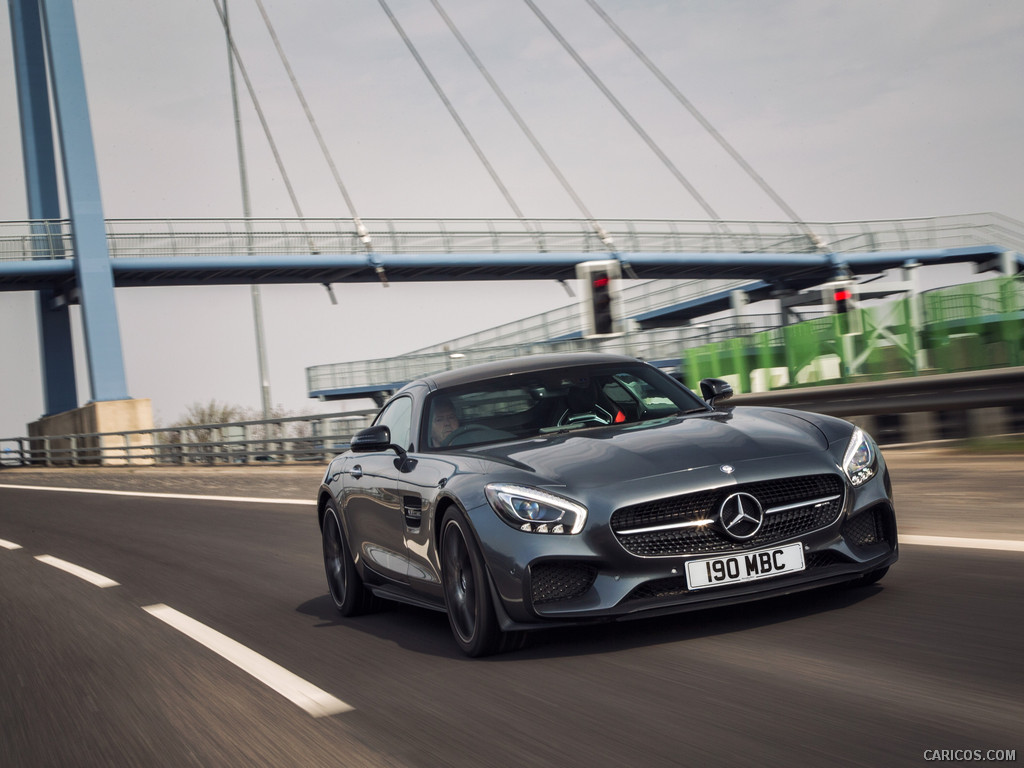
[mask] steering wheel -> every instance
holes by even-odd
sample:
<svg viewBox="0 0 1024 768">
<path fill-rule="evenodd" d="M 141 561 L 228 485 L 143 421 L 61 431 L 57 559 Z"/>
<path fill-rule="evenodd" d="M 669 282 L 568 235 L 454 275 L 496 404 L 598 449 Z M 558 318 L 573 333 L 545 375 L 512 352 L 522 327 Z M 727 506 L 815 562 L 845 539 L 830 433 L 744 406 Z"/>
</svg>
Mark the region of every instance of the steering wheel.
<svg viewBox="0 0 1024 768">
<path fill-rule="evenodd" d="M 567 409 L 558 420 L 557 426 L 563 426 L 579 424 L 592 424 L 607 425 L 612 422 L 611 416 L 601 413 L 603 409 L 574 413 Z"/>
<path fill-rule="evenodd" d="M 457 439 L 465 435 L 476 433 L 487 433 L 492 432 L 489 427 L 479 424 L 466 424 L 458 427 L 441 442 L 441 447 L 448 447 L 462 441 Z M 480 434 L 481 438 L 484 435 Z"/>
</svg>

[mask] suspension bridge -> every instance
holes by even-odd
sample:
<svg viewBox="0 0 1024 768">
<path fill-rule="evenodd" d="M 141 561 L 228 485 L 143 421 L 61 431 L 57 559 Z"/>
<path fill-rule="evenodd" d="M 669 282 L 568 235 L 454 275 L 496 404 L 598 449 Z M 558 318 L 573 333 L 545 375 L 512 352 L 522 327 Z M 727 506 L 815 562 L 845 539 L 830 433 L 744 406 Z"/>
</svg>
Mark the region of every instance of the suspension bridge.
<svg viewBox="0 0 1024 768">
<path fill-rule="evenodd" d="M 81 304 L 93 403 L 128 400 L 114 297 L 115 288 L 182 285 L 363 282 L 481 280 L 571 280 L 579 263 L 599 259 L 618 261 L 627 277 L 643 280 L 693 280 L 685 297 L 676 293 L 634 315 L 641 322 L 678 323 L 715 309 L 731 291 L 755 297 L 784 297 L 837 278 L 852 279 L 900 267 L 966 262 L 1012 274 L 1020 268 L 1024 242 L 1020 222 L 995 214 L 904 220 L 831 223 L 803 221 L 714 128 L 594 1 L 585 0 L 645 65 L 782 210 L 787 221 L 727 221 L 720 216 L 531 0 L 526 4 L 663 164 L 709 215 L 706 221 L 596 219 L 437 1 L 430 1 L 579 210 L 579 219 L 530 219 L 521 211 L 385 0 L 380 5 L 516 215 L 506 219 L 366 219 L 359 217 L 277 37 L 274 43 L 349 209 L 349 219 L 315 219 L 304 217 L 276 148 L 273 152 L 297 213 L 294 218 L 107 220 L 103 215 L 72 0 L 9 0 L 30 220 L 0 223 L 0 291 L 37 290 L 47 416 L 78 408 L 67 306 Z M 233 83 L 237 67 L 257 109 L 268 143 L 275 145 L 240 53 L 230 33 L 227 4 L 213 0 L 231 52 Z M 255 0 L 272 35 L 273 27 L 260 0 Z M 63 168 L 59 185 L 55 149 L 59 147 Z M 66 200 L 67 216 L 62 215 L 61 186 Z"/>
</svg>

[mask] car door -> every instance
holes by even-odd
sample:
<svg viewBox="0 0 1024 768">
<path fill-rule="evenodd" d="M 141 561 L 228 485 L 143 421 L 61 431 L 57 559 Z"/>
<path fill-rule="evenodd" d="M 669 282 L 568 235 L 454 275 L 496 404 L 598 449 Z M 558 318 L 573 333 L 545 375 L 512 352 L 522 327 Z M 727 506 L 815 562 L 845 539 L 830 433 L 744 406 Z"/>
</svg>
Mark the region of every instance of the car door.
<svg viewBox="0 0 1024 768">
<path fill-rule="evenodd" d="M 456 467 L 450 460 L 427 454 L 418 454 L 399 478 L 399 491 L 403 512 L 405 547 L 408 560 L 407 573 L 410 586 L 420 593 L 438 601 L 443 601 L 440 576 L 436 567 L 435 536 L 433 528 L 433 513 L 441 489 L 446 481 L 455 473 Z"/>
<path fill-rule="evenodd" d="M 344 468 L 345 478 L 345 490 L 342 502 L 351 543 L 366 566 L 390 580 L 405 583 L 407 579 L 405 532 L 402 497 L 399 491 L 400 468 L 402 463 L 395 451 L 391 449 L 378 452 L 353 454 L 347 458 Z M 408 448 L 411 442 L 412 399 L 408 397 L 400 397 L 388 404 L 375 421 L 375 425 L 384 425 L 390 428 L 392 443 Z"/>
</svg>

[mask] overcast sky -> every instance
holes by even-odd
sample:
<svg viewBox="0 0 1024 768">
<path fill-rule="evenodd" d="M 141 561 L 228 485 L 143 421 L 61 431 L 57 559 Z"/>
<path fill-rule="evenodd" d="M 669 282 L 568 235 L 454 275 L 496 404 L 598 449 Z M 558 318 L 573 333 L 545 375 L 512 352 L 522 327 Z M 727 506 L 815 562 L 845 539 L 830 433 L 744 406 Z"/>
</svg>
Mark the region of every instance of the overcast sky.
<svg viewBox="0 0 1024 768">
<path fill-rule="evenodd" d="M 816 222 L 994 212 L 1024 220 L 1024 101 L 1019 80 L 1024 67 L 1024 4 L 1018 0 L 779 0 L 602 0 L 602 6 L 804 219 Z M 176 0 L 172 3 L 107 0 L 75 3 L 106 218 L 235 217 L 242 213 L 224 37 L 212 0 Z M 358 210 L 363 218 L 510 217 L 511 213 L 376 1 L 265 0 L 266 7 Z M 515 0 L 441 0 L 446 9 L 597 218 L 706 218 L 702 210 L 644 145 L 526 6 Z M 306 366 L 394 355 L 569 303 L 557 282 L 517 284 L 335 285 L 339 306 L 332 306 L 321 286 L 264 286 L 263 291 L 273 401 L 291 409 L 332 410 L 305 397 Z M 190 403 L 216 400 L 256 408 L 259 400 L 249 288 L 234 288 L 118 289 L 117 297 L 130 395 L 152 398 L 158 423 L 172 422 Z M 582 0 L 537 0 L 538 4 L 724 219 L 778 219 L 782 216 Z M 528 217 L 579 217 L 576 210 L 426 0 L 388 1 Z M 231 0 L 232 26 L 306 216 L 349 216 L 252 1 Z M 0 293 L 0 437 L 20 435 L 43 412 L 33 293 Z M 0 221 L 27 218 L 8 17 L 0 13 Z M 291 217 L 294 212 L 245 93 L 241 94 L 254 216 Z M 90 399 L 84 359 L 78 365 L 80 401 Z"/>
</svg>

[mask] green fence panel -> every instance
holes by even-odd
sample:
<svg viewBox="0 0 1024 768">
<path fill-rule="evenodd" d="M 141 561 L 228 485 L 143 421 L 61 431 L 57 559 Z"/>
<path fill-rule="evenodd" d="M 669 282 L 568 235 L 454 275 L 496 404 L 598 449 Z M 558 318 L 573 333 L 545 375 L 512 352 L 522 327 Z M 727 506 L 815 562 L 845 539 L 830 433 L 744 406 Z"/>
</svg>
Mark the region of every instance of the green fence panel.
<svg viewBox="0 0 1024 768">
<path fill-rule="evenodd" d="M 752 371 L 786 368 L 789 386 L 822 381 L 846 380 L 850 376 L 875 378 L 967 370 L 1024 364 L 1024 275 L 965 284 L 849 311 L 845 316 L 828 316 L 735 339 L 685 349 L 680 357 L 686 361 L 687 382 L 695 388 L 704 377 L 733 377 L 737 391 L 753 391 Z M 922 327 L 914 327 L 914 302 L 918 302 Z"/>
</svg>

